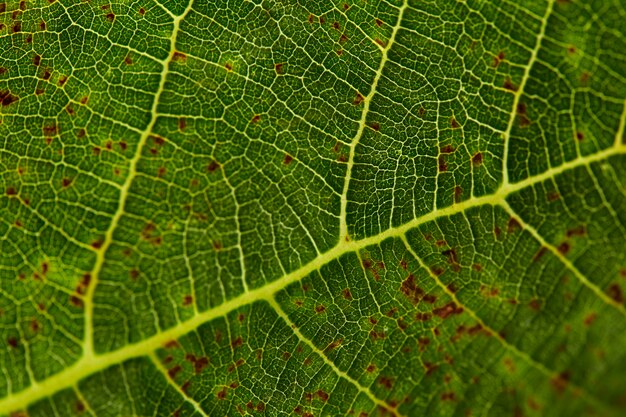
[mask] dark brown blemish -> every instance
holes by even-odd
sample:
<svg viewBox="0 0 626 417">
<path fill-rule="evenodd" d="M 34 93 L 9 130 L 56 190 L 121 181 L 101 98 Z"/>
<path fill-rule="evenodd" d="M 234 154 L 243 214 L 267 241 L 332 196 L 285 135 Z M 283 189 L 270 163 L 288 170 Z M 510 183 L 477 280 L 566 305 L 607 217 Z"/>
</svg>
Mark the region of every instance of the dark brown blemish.
<svg viewBox="0 0 626 417">
<path fill-rule="evenodd" d="M 595 321 L 597 317 L 597 313 L 593 312 L 591 313 L 585 317 L 583 322 L 585 326 L 589 326 Z"/>
<path fill-rule="evenodd" d="M 376 17 L 375 22 L 376 26 L 381 27 L 383 23 L 382 20 L 381 20 L 377 18 Z"/>
<path fill-rule="evenodd" d="M 536 262 L 546 254 L 548 250 L 547 248 L 542 246 L 535 254 L 532 259 L 533 262 Z"/>
<path fill-rule="evenodd" d="M 439 155 L 438 160 L 438 172 L 447 172 L 448 168 L 448 167 L 446 159 L 444 155 Z"/>
<path fill-rule="evenodd" d="M 227 388 L 225 387 L 217 393 L 217 397 L 219 400 L 223 400 L 226 399 L 227 395 Z"/>
<path fill-rule="evenodd" d="M 69 187 L 72 183 L 74 181 L 70 178 L 63 178 L 62 181 L 62 187 L 65 188 Z"/>
<path fill-rule="evenodd" d="M 563 393 L 567 386 L 571 377 L 571 373 L 568 371 L 563 371 L 555 377 L 551 379 L 551 383 L 553 387 L 557 392 L 558 393 Z"/>
<path fill-rule="evenodd" d="M 515 84 L 514 85 L 510 78 L 507 78 L 504 82 L 503 87 L 507 90 L 514 92 L 515 92 L 519 89 L 518 88 Z"/>
<path fill-rule="evenodd" d="M 383 377 L 380 377 L 378 382 L 379 384 L 380 385 L 387 389 L 391 389 L 393 386 L 393 380 L 390 378 L 385 376 L 381 376 Z"/>
<path fill-rule="evenodd" d="M 498 67 L 500 63 L 504 60 L 505 56 L 505 53 L 502 51 L 500 51 L 497 56 L 494 57 L 493 62 L 493 67 Z"/>
<path fill-rule="evenodd" d="M 438 369 L 439 365 L 428 362 L 424 362 L 424 366 L 426 369 L 426 376 L 430 376 L 431 375 Z"/>
<path fill-rule="evenodd" d="M 356 105 L 360 105 L 364 100 L 364 99 L 363 95 L 357 92 L 357 93 L 354 100 L 353 99 L 353 104 Z"/>
<path fill-rule="evenodd" d="M 453 315 L 457 315 L 463 313 L 463 308 L 458 306 L 457 306 L 455 302 L 449 302 L 449 303 L 441 307 L 433 309 L 432 313 L 443 319 L 445 319 Z"/>
<path fill-rule="evenodd" d="M 557 248 L 558 252 L 563 255 L 565 255 L 570 252 L 571 246 L 568 242 L 567 242 L 562 242 Z"/>
<path fill-rule="evenodd" d="M 581 225 L 566 231 L 566 235 L 568 238 L 584 236 L 587 234 L 587 230 L 585 225 Z"/>
<path fill-rule="evenodd" d="M 211 173 L 217 170 L 220 166 L 218 162 L 216 161 L 212 161 L 208 164 L 207 169 L 207 171 Z"/>
<path fill-rule="evenodd" d="M 329 394 L 322 390 L 318 390 L 316 393 L 316 394 L 321 401 L 326 402 L 327 402 L 329 398 Z"/>
<path fill-rule="evenodd" d="M 460 266 L 458 262 L 458 255 L 455 248 L 451 248 L 442 252 L 442 255 L 446 257 L 449 264 L 452 265 L 452 269 L 456 272 L 460 271 Z"/>
<path fill-rule="evenodd" d="M 281 75 L 284 74 L 284 64 L 282 63 L 277 63 L 276 65 L 275 63 L 274 69 L 277 75 Z"/>
<path fill-rule="evenodd" d="M 138 13 L 143 16 L 144 16 L 146 12 L 144 8 L 143 7 L 139 9 Z"/>
<path fill-rule="evenodd" d="M 45 29 L 46 31 L 46 22 L 43 20 L 41 20 L 39 26 L 40 30 L 44 31 Z"/>
<path fill-rule="evenodd" d="M 459 186 L 455 186 L 454 191 L 454 201 L 455 203 L 459 203 L 461 200 L 462 195 L 463 191 L 461 187 Z"/>
<path fill-rule="evenodd" d="M 317 305 L 315 308 L 315 312 L 319 314 L 325 311 L 326 309 L 324 305 Z"/>
<path fill-rule="evenodd" d="M 452 145 L 448 144 L 440 148 L 440 153 L 444 154 L 448 154 L 456 152 L 455 151 L 455 147 Z"/>
<path fill-rule="evenodd" d="M 616 283 L 612 283 L 608 288 L 606 292 L 608 296 L 616 302 L 620 304 L 624 304 L 624 296 L 623 291 L 620 285 Z"/>
<path fill-rule="evenodd" d="M 430 320 L 431 316 L 431 314 L 429 313 L 427 313 L 417 312 L 415 318 L 416 321 L 420 321 L 422 322 Z"/>
<path fill-rule="evenodd" d="M 0 4 L 0 13 L 2 13 L 6 12 L 6 4 L 7 3 L 3 2 L 1 3 Z"/>
<path fill-rule="evenodd" d="M 15 33 L 17 33 L 21 31 L 21 22 L 17 21 L 17 23 L 16 21 L 12 27 L 12 31 Z"/>
<path fill-rule="evenodd" d="M 111 22 L 113 22 L 115 19 L 115 14 L 111 12 L 106 15 L 106 19 Z"/>
<path fill-rule="evenodd" d="M 512 217 L 508 220 L 507 227 L 507 233 L 513 233 L 517 231 L 522 229 L 522 227 L 518 220 Z"/>
<path fill-rule="evenodd" d="M 441 398 L 442 401 L 455 401 L 456 399 L 455 393 L 451 391 L 446 392 L 442 393 Z"/>
<path fill-rule="evenodd" d="M 92 248 L 97 250 L 101 248 L 103 244 L 103 241 L 101 240 L 95 240 L 90 244 Z"/>
<path fill-rule="evenodd" d="M 236 349 L 242 346 L 243 344 L 243 340 L 241 336 L 239 336 L 231 342 L 231 345 L 232 349 Z"/>
<path fill-rule="evenodd" d="M 187 55 L 181 52 L 177 51 L 175 51 L 172 57 L 172 60 L 175 62 L 181 63 L 185 63 L 187 59 Z"/>
<path fill-rule="evenodd" d="M 423 290 L 416 285 L 415 278 L 413 274 L 409 274 L 407 278 L 401 283 L 400 290 L 413 304 L 417 304 L 421 300 L 425 293 Z"/>
<path fill-rule="evenodd" d="M 127 65 L 132 65 L 133 63 L 132 57 L 130 55 L 126 55 L 125 60 L 124 58 L 124 63 Z"/>
<path fill-rule="evenodd" d="M 13 196 L 17 195 L 17 190 L 13 187 L 7 187 L 5 192 L 7 196 Z"/>
<path fill-rule="evenodd" d="M 228 62 L 224 64 L 224 68 L 229 72 L 231 72 L 233 68 L 232 64 Z"/>
<path fill-rule="evenodd" d="M 541 308 L 541 301 L 535 298 L 530 301 L 528 305 L 534 311 L 539 311 Z"/>
<path fill-rule="evenodd" d="M 481 152 L 476 152 L 472 157 L 472 163 L 474 166 L 478 166 L 482 165 L 483 161 L 483 156 Z"/>
<path fill-rule="evenodd" d="M 343 290 L 342 289 L 342 294 L 344 298 L 345 299 L 349 301 L 352 300 L 352 296 L 351 291 L 347 288 Z"/>
<path fill-rule="evenodd" d="M 0 102 L 3 107 L 4 107 L 8 106 L 17 101 L 18 101 L 18 97 L 12 94 L 7 90 L 3 91 L 0 91 Z"/>
<path fill-rule="evenodd" d="M 375 41 L 380 47 L 385 48 L 387 43 L 382 40 L 378 38 L 376 38 Z"/>
<path fill-rule="evenodd" d="M 379 123 L 375 122 L 371 122 L 370 124 L 369 122 L 369 127 L 373 130 L 377 132 L 380 130 L 380 126 Z"/>
<path fill-rule="evenodd" d="M 193 297 L 190 295 L 185 295 L 183 299 L 183 306 L 190 306 L 193 302 Z"/>
<path fill-rule="evenodd" d="M 460 126 L 460 124 L 459 124 L 454 116 L 452 116 L 450 120 L 450 125 L 452 129 L 458 129 Z"/>
<path fill-rule="evenodd" d="M 35 66 L 39 66 L 41 61 L 41 56 L 37 54 L 36 53 L 33 57 L 33 65 Z"/>
<path fill-rule="evenodd" d="M 261 120 L 261 116 L 257 114 L 258 115 L 254 115 L 251 120 L 251 123 L 255 124 L 259 122 Z"/>
</svg>

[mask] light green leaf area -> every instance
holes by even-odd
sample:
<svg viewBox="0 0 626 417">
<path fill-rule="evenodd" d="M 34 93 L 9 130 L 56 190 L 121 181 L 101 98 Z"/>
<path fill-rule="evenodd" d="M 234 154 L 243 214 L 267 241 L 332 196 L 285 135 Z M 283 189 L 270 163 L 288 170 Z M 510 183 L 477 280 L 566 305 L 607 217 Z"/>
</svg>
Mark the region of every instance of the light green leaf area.
<svg viewBox="0 0 626 417">
<path fill-rule="evenodd" d="M 226 416 L 623 416 L 626 412 L 626 120 L 626 3 L 622 0 L 230 0 L 204 1 L 0 0 L 0 414 L 13 417 Z"/>
</svg>

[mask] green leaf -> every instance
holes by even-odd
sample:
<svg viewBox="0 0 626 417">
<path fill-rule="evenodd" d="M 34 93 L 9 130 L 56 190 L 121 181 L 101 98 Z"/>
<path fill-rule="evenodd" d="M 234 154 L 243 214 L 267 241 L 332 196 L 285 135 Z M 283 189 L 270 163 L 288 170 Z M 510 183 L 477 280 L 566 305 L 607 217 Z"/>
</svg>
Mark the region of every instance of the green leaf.
<svg viewBox="0 0 626 417">
<path fill-rule="evenodd" d="M 165 1 L 0 0 L 0 415 L 21 416 L 379 416 L 618 416 L 626 413 L 626 314 L 623 291 L 626 284 L 626 7 L 623 0 L 455 0 L 319 1 L 315 0 Z"/>
</svg>

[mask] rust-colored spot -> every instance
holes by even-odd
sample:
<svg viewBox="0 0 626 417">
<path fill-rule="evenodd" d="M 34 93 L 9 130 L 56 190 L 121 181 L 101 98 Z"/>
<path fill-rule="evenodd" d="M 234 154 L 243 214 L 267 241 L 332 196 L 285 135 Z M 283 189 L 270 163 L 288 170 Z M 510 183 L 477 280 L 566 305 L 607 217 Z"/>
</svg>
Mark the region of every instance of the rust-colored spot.
<svg viewBox="0 0 626 417">
<path fill-rule="evenodd" d="M 493 62 L 493 67 L 498 67 L 500 63 L 504 60 L 505 56 L 505 52 L 501 51 L 494 57 Z"/>
<path fill-rule="evenodd" d="M 182 367 L 179 365 L 175 365 L 175 366 L 171 368 L 168 370 L 168 374 L 171 379 L 175 379 L 176 375 L 182 370 Z"/>
<path fill-rule="evenodd" d="M 620 304 L 624 304 L 624 296 L 623 291 L 620 285 L 616 283 L 612 283 L 608 288 L 606 292 L 608 296 L 616 302 Z"/>
<path fill-rule="evenodd" d="M 315 308 L 315 312 L 319 314 L 320 313 L 324 312 L 326 309 L 324 305 L 317 305 Z"/>
<path fill-rule="evenodd" d="M 22 27 L 21 26 L 21 22 L 17 21 L 17 23 L 16 21 L 12 27 L 12 31 L 15 33 L 16 33 L 20 32 Z"/>
<path fill-rule="evenodd" d="M 104 243 L 100 240 L 96 240 L 91 243 L 91 246 L 92 248 L 97 250 L 101 248 L 103 244 Z"/>
<path fill-rule="evenodd" d="M 36 54 L 35 54 L 33 58 L 33 62 L 34 66 L 39 66 L 41 62 L 41 56 Z"/>
<path fill-rule="evenodd" d="M 63 178 L 62 181 L 62 187 L 65 188 L 69 187 L 72 183 L 72 179 L 68 178 Z"/>
<path fill-rule="evenodd" d="M 431 316 L 431 314 L 429 313 L 418 312 L 415 317 L 416 321 L 426 321 L 430 320 Z"/>
<path fill-rule="evenodd" d="M 233 67 L 231 63 L 228 62 L 224 64 L 224 67 L 228 72 L 232 71 Z"/>
<path fill-rule="evenodd" d="M 282 63 L 277 63 L 274 65 L 274 69 L 277 75 L 281 75 L 284 74 L 284 64 Z"/>
<path fill-rule="evenodd" d="M 183 299 L 183 306 L 190 306 L 193 302 L 193 297 L 190 295 L 185 295 Z"/>
<path fill-rule="evenodd" d="M 42 31 L 46 30 L 46 22 L 43 20 L 41 20 L 39 26 L 40 30 L 42 30 Z"/>
<path fill-rule="evenodd" d="M 378 381 L 379 385 L 380 385 L 387 389 L 391 389 L 393 386 L 393 379 L 389 377 L 383 376 L 381 376 Z"/>
<path fill-rule="evenodd" d="M 405 280 L 401 282 L 400 290 L 413 304 L 417 304 L 421 300 L 425 293 L 422 289 L 417 286 L 416 283 L 415 278 L 413 274 L 409 274 Z"/>
<path fill-rule="evenodd" d="M 5 192 L 7 196 L 12 196 L 17 195 L 17 192 L 15 188 L 13 187 L 7 187 Z"/>
<path fill-rule="evenodd" d="M 564 371 L 555 377 L 551 379 L 551 383 L 553 387 L 557 392 L 557 393 L 561 393 L 564 392 L 567 387 L 568 384 L 571 377 L 571 373 L 568 371 Z"/>
<path fill-rule="evenodd" d="M 455 393 L 451 391 L 446 392 L 442 393 L 441 398 L 442 401 L 455 401 L 456 399 Z"/>
<path fill-rule="evenodd" d="M 459 186 L 455 186 L 454 189 L 454 201 L 455 203 L 459 203 L 461 200 L 461 199 L 463 192 L 462 188 Z"/>
<path fill-rule="evenodd" d="M 539 311 L 541 308 L 541 301 L 535 298 L 530 301 L 528 305 L 534 311 Z"/>
<path fill-rule="evenodd" d="M 321 401 L 326 402 L 327 402 L 329 398 L 329 394 L 322 390 L 318 390 L 316 393 L 316 394 Z"/>
<path fill-rule="evenodd" d="M 385 48 L 386 46 L 386 42 L 378 38 L 376 38 L 375 41 L 380 47 Z"/>
<path fill-rule="evenodd" d="M 570 250 L 571 249 L 571 245 L 567 242 L 562 242 L 557 248 L 557 249 L 562 255 L 566 255 Z"/>
<path fill-rule="evenodd" d="M 522 227 L 518 220 L 512 217 L 508 220 L 507 227 L 507 233 L 513 233 L 519 230 L 521 230 Z"/>
<path fill-rule="evenodd" d="M 243 345 L 243 341 L 242 337 L 239 336 L 231 342 L 231 346 L 233 350 L 234 349 L 241 347 Z"/>
<path fill-rule="evenodd" d="M 457 306 L 455 302 L 449 302 L 449 303 L 441 307 L 433 309 L 432 313 L 443 319 L 445 319 L 453 315 L 457 315 L 463 313 L 463 308 L 458 306 Z"/>
<path fill-rule="evenodd" d="M 223 400 L 226 399 L 227 395 L 227 388 L 225 387 L 217 393 L 217 397 L 219 400 Z"/>
<path fill-rule="evenodd" d="M 370 373 L 374 372 L 376 369 L 376 365 L 374 364 L 369 364 L 366 369 L 367 372 Z"/>
<path fill-rule="evenodd" d="M 258 115 L 254 115 L 251 120 L 251 123 L 255 124 L 259 122 L 261 120 L 261 116 L 257 114 Z"/>
<path fill-rule="evenodd" d="M 480 152 L 476 152 L 472 157 L 472 164 L 475 166 L 480 166 L 483 162 L 483 154 Z"/>
<path fill-rule="evenodd" d="M 445 154 L 455 153 L 455 148 L 453 145 L 449 144 L 440 148 L 440 153 Z"/>
<path fill-rule="evenodd" d="M 113 22 L 115 19 L 115 14 L 111 12 L 106 15 L 106 19 L 110 21 L 111 22 Z"/>
<path fill-rule="evenodd" d="M 138 12 L 140 15 L 144 16 L 146 12 L 146 11 L 143 7 L 139 9 Z"/>
<path fill-rule="evenodd" d="M 454 116 L 452 116 L 450 120 L 450 125 L 452 129 L 458 129 L 460 126 L 460 124 L 459 124 Z"/>
<path fill-rule="evenodd" d="M 511 91 L 515 92 L 519 89 L 518 88 L 511 80 L 512 79 L 507 78 L 504 82 L 503 87 L 508 90 Z"/>
<path fill-rule="evenodd" d="M 380 126 L 378 122 L 370 122 L 369 125 L 369 127 L 373 130 L 377 132 L 380 130 Z"/>
<path fill-rule="evenodd" d="M 181 52 L 177 51 L 175 51 L 172 57 L 172 60 L 175 62 L 181 63 L 185 63 L 187 59 L 187 55 Z"/>
<path fill-rule="evenodd" d="M 596 319 L 597 317 L 597 313 L 593 312 L 594 313 L 591 313 L 585 317 L 583 323 L 587 326 L 591 325 Z"/>
<path fill-rule="evenodd" d="M 447 172 L 448 168 L 447 162 L 445 156 L 443 155 L 439 155 L 438 158 L 438 172 Z"/>
<path fill-rule="evenodd" d="M 83 307 L 83 303 L 82 299 L 77 296 L 73 295 L 71 296 L 70 297 L 70 303 L 76 307 L 78 308 L 82 308 Z"/>
<path fill-rule="evenodd" d="M 126 55 L 125 60 L 124 58 L 124 63 L 127 65 L 132 65 L 133 63 L 132 57 L 130 55 Z"/>
<path fill-rule="evenodd" d="M 364 99 L 363 95 L 358 92 L 357 93 L 354 100 L 353 99 L 353 104 L 356 105 L 360 105 L 364 100 Z"/>
<path fill-rule="evenodd" d="M 376 17 L 375 22 L 376 26 L 381 27 L 383 23 L 383 21 L 377 18 Z"/>
<path fill-rule="evenodd" d="M 216 161 L 212 161 L 208 164 L 207 169 L 207 171 L 211 173 L 217 170 L 220 166 L 218 162 Z"/>
<path fill-rule="evenodd" d="M 7 90 L 3 91 L 0 91 L 0 102 L 3 107 L 4 107 L 8 106 L 17 101 L 18 101 L 18 97 L 12 94 Z"/>
<path fill-rule="evenodd" d="M 351 299 L 352 301 L 352 296 L 351 291 L 347 288 L 343 290 L 342 289 L 342 294 L 344 298 L 345 299 L 350 301 Z"/>
<path fill-rule="evenodd" d="M 546 247 L 542 246 L 535 254 L 532 259 L 534 263 L 535 262 L 537 261 L 541 258 L 548 252 L 548 249 Z"/>
</svg>

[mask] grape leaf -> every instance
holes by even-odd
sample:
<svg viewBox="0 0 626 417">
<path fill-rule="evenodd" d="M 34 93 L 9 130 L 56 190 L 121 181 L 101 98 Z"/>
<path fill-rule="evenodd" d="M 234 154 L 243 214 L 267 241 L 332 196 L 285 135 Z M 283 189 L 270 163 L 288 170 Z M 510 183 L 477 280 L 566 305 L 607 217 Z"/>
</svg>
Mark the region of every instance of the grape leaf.
<svg viewBox="0 0 626 417">
<path fill-rule="evenodd" d="M 626 4 L 621 0 L 432 0 L 303 0 L 191 1 L 13 0 L 0 3 L 0 414 L 11 416 L 236 416 L 240 415 L 355 416 L 614 416 L 626 411 L 626 325 L 623 289 L 626 284 Z"/>
</svg>

